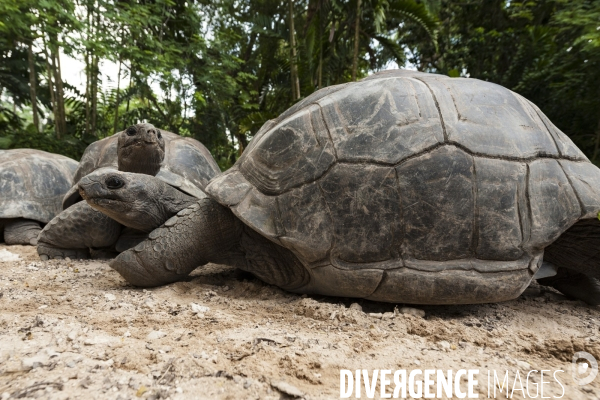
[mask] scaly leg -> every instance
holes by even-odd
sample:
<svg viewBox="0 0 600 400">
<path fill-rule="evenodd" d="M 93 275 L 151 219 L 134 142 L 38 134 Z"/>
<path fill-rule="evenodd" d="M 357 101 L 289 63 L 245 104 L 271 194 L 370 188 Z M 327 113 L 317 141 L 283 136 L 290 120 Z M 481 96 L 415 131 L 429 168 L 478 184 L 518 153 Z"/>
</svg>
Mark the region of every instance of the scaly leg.
<svg viewBox="0 0 600 400">
<path fill-rule="evenodd" d="M 545 249 L 544 260 L 558 267 L 557 275 L 537 280 L 540 284 L 553 287 L 568 296 L 582 300 L 589 304 L 596 305 L 600 304 L 600 222 L 597 218 L 579 221 L 565 232 L 553 243 Z"/>
<path fill-rule="evenodd" d="M 224 258 L 239 241 L 239 226 L 230 210 L 210 199 L 203 199 L 180 211 L 161 226 L 150 233 L 148 239 L 140 243 L 134 248 L 122 253 L 110 263 L 111 267 L 121 274 L 127 281 L 137 286 L 148 287 L 161 285 L 181 280 L 196 268 L 209 262 Z"/>
<path fill-rule="evenodd" d="M 113 245 L 118 239 L 122 226 L 107 216 L 93 209 L 85 202 L 79 202 L 68 208 L 48 223 L 39 236 L 37 249 L 41 259 L 46 260 L 50 258 L 89 258 L 89 248 L 100 249 Z"/>
<path fill-rule="evenodd" d="M 4 227 L 4 240 L 7 245 L 15 245 L 19 244 L 24 245 L 36 245 L 38 236 L 42 229 L 39 222 L 33 220 L 18 218 L 7 223 Z"/>
<path fill-rule="evenodd" d="M 111 267 L 121 274 L 127 281 L 137 286 L 156 286 L 180 280 L 200 266 L 210 262 L 230 265 L 250 272 L 266 282 L 288 289 L 294 289 L 304 285 L 309 279 L 308 273 L 291 251 L 272 242 L 242 224 L 229 209 L 222 206 L 210 198 L 205 198 L 181 211 L 149 234 L 149 238 L 135 247 L 122 253 L 110 263 Z"/>
</svg>

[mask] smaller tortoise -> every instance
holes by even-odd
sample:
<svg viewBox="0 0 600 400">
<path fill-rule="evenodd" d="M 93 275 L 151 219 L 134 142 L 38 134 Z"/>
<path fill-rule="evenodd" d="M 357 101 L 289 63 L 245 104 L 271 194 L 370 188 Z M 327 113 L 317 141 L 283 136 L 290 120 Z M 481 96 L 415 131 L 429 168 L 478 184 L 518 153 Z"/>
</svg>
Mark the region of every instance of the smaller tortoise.
<svg viewBox="0 0 600 400">
<path fill-rule="evenodd" d="M 82 179 L 78 187 L 97 208 L 112 213 L 120 201 L 118 220 L 129 226 L 143 207 L 167 221 L 140 244 L 120 254 L 110 265 L 131 283 L 146 287 L 176 281 L 207 262 L 225 263 L 249 271 L 261 279 L 294 292 L 362 298 L 378 301 L 425 304 L 455 304 L 497 302 L 519 297 L 545 262 L 559 272 L 538 281 L 593 304 L 600 304 L 600 171 L 535 105 L 512 91 L 488 82 L 408 71 L 386 71 L 356 83 L 325 88 L 304 99 L 273 121 L 266 123 L 231 169 L 213 179 L 206 187 L 207 196 L 170 218 L 158 206 L 160 202 L 142 204 L 131 200 L 156 192 L 159 183 L 135 185 L 135 176 L 122 173 L 99 174 L 93 182 Z"/>
<path fill-rule="evenodd" d="M 83 177 L 97 170 L 117 170 L 154 176 L 171 187 L 169 193 L 180 201 L 205 197 L 203 189 L 211 178 L 221 171 L 207 149 L 196 140 L 158 129 L 150 124 L 144 123 L 134 125 L 119 133 L 91 144 L 84 153 L 74 178 L 74 182 L 79 182 Z M 89 250 L 123 251 L 143 239 L 152 228 L 147 228 L 153 221 L 141 221 L 136 225 L 147 229 L 123 229 L 121 224 L 90 207 L 80 196 L 77 185 L 73 185 L 64 197 L 63 204 L 64 211 L 48 223 L 40 235 L 38 245 L 38 253 L 43 260 L 50 258 L 89 258 Z"/>
<path fill-rule="evenodd" d="M 4 235 L 4 242 L 9 245 L 18 244 L 27 244 L 36 245 L 38 236 L 43 226 L 58 214 L 62 208 L 62 199 L 73 184 L 73 178 L 79 163 L 67 157 L 39 150 L 29 149 L 14 149 L 10 150 L 0 150 L 0 240 Z"/>
</svg>

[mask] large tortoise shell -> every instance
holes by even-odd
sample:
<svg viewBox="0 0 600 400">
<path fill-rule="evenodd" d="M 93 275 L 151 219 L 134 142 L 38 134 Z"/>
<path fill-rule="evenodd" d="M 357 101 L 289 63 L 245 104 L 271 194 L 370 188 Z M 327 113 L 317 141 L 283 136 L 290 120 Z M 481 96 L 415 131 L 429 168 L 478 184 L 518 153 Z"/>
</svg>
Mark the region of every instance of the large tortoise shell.
<svg viewBox="0 0 600 400">
<path fill-rule="evenodd" d="M 62 199 L 66 192 L 71 188 L 78 163 L 68 157 L 39 150 L 29 149 L 13 149 L 11 150 L 0 150 L 0 218 L 25 218 L 47 223 L 62 210 Z"/>
<path fill-rule="evenodd" d="M 292 250 L 310 272 L 310 283 L 297 291 L 334 295 L 367 297 L 375 300 L 432 303 L 466 303 L 505 300 L 519 295 L 540 265 L 544 249 L 580 218 L 594 218 L 600 209 L 600 170 L 531 102 L 502 86 L 474 79 L 453 78 L 410 71 L 386 71 L 356 83 L 335 86 L 316 92 L 261 129 L 236 165 L 207 185 L 207 193 L 234 212 L 247 225 L 274 242 Z"/>
</svg>

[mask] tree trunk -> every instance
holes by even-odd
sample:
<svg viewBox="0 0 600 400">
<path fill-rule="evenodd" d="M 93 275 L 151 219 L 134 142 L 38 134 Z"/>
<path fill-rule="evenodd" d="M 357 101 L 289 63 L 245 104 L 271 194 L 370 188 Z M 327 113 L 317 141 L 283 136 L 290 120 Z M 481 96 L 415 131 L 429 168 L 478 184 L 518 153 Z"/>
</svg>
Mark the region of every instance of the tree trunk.
<svg viewBox="0 0 600 400">
<path fill-rule="evenodd" d="M 117 89 L 116 94 L 115 115 L 113 129 L 114 134 L 115 133 L 117 132 L 118 120 L 119 113 L 120 97 L 120 86 L 121 74 L 122 60 L 120 55 L 119 58 L 119 66 L 118 70 Z"/>
<path fill-rule="evenodd" d="M 355 25 L 354 50 L 353 56 L 352 77 L 352 81 L 356 81 L 358 64 L 359 39 L 360 21 L 361 4 L 361 0 L 357 0 L 356 14 Z"/>
<path fill-rule="evenodd" d="M 600 148 L 600 118 L 599 118 L 596 131 L 596 139 L 594 151 L 592 159 L 591 158 L 592 163 L 596 164 L 596 163 Z"/>
<path fill-rule="evenodd" d="M 46 60 L 47 74 L 48 84 L 50 95 L 50 100 L 54 118 L 54 127 L 57 138 L 60 138 L 60 134 L 59 129 L 57 123 L 57 112 L 56 108 L 55 95 L 52 76 L 53 75 L 52 70 L 50 63 L 50 58 L 47 47 L 47 44 L 44 36 L 42 36 L 43 42 L 43 47 L 44 53 Z"/>
<path fill-rule="evenodd" d="M 318 89 L 322 89 L 322 78 L 323 58 L 323 45 L 322 41 L 323 33 L 322 7 L 322 4 L 320 1 L 319 6 L 319 54 L 318 77 Z"/>
<path fill-rule="evenodd" d="M 98 76 L 99 72 L 98 65 L 99 58 L 97 53 L 92 51 L 91 57 L 92 65 L 91 88 L 91 131 L 94 137 L 98 137 L 97 134 L 97 103 L 98 81 Z M 97 9 L 95 21 L 92 17 L 93 22 L 92 27 L 92 34 L 97 33 L 99 29 L 100 15 L 99 11 Z"/>
<path fill-rule="evenodd" d="M 92 55 L 92 66 L 91 89 L 91 131 L 94 136 L 97 137 L 96 131 L 97 125 L 96 126 L 97 118 L 97 102 L 98 80 L 98 55 Z"/>
<path fill-rule="evenodd" d="M 88 45 L 86 43 L 85 65 L 86 81 L 85 94 L 86 110 L 85 129 L 85 133 L 87 136 L 91 135 L 91 76 L 92 72 L 91 63 L 91 51 Z M 91 21 L 91 7 L 88 1 L 87 10 L 87 14 L 86 18 L 87 22 L 87 40 L 89 44 L 92 40 Z"/>
<path fill-rule="evenodd" d="M 55 71 L 56 93 L 57 93 L 56 100 L 56 104 L 57 104 L 61 136 L 63 136 L 67 133 L 66 128 L 66 113 L 64 103 L 64 95 L 62 77 L 61 73 L 60 54 L 60 47 L 56 43 L 56 50 L 54 55 L 53 60 L 55 64 Z"/>
<path fill-rule="evenodd" d="M 86 50 L 86 55 L 85 59 L 86 67 L 85 66 L 86 76 L 85 98 L 86 106 L 85 132 L 88 137 L 91 133 L 91 69 L 91 55 L 89 50 Z"/>
<path fill-rule="evenodd" d="M 127 98 L 126 113 L 128 113 L 130 108 L 130 104 L 131 94 L 132 96 L 131 90 L 133 86 L 134 74 L 134 65 L 132 60 L 131 64 L 131 68 L 129 70 L 129 92 Z"/>
<path fill-rule="evenodd" d="M 289 6 L 289 17 L 290 39 L 290 63 L 291 75 L 292 97 L 294 101 L 300 99 L 300 89 L 298 73 L 297 68 L 295 36 L 294 19 L 293 4 L 293 0 L 288 0 Z"/>
<path fill-rule="evenodd" d="M 36 84 L 37 86 L 36 79 L 35 64 L 33 51 L 32 44 L 31 40 L 28 44 L 28 53 L 29 75 L 30 93 L 33 121 L 37 133 L 41 132 L 40 131 L 40 127 L 37 107 Z"/>
</svg>

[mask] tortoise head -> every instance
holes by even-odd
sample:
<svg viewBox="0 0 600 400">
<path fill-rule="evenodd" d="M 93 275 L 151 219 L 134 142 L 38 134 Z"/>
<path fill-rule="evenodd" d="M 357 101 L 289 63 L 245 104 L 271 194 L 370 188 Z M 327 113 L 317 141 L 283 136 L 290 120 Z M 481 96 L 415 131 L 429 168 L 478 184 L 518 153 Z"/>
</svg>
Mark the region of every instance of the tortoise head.
<svg viewBox="0 0 600 400">
<path fill-rule="evenodd" d="M 151 124 L 145 123 L 132 125 L 118 134 L 118 169 L 121 171 L 138 173 L 150 175 L 156 175 L 160 170 L 165 154 L 165 141 L 161 131 Z"/>
<path fill-rule="evenodd" d="M 141 174 L 123 172 L 107 168 L 101 168 L 83 177 L 78 183 L 78 189 L 81 196 L 93 208 L 107 215 L 121 224 L 137 229 L 148 232 L 161 224 L 164 217 L 162 217 L 163 207 L 161 203 L 164 199 L 167 184 L 152 176 Z"/>
</svg>

